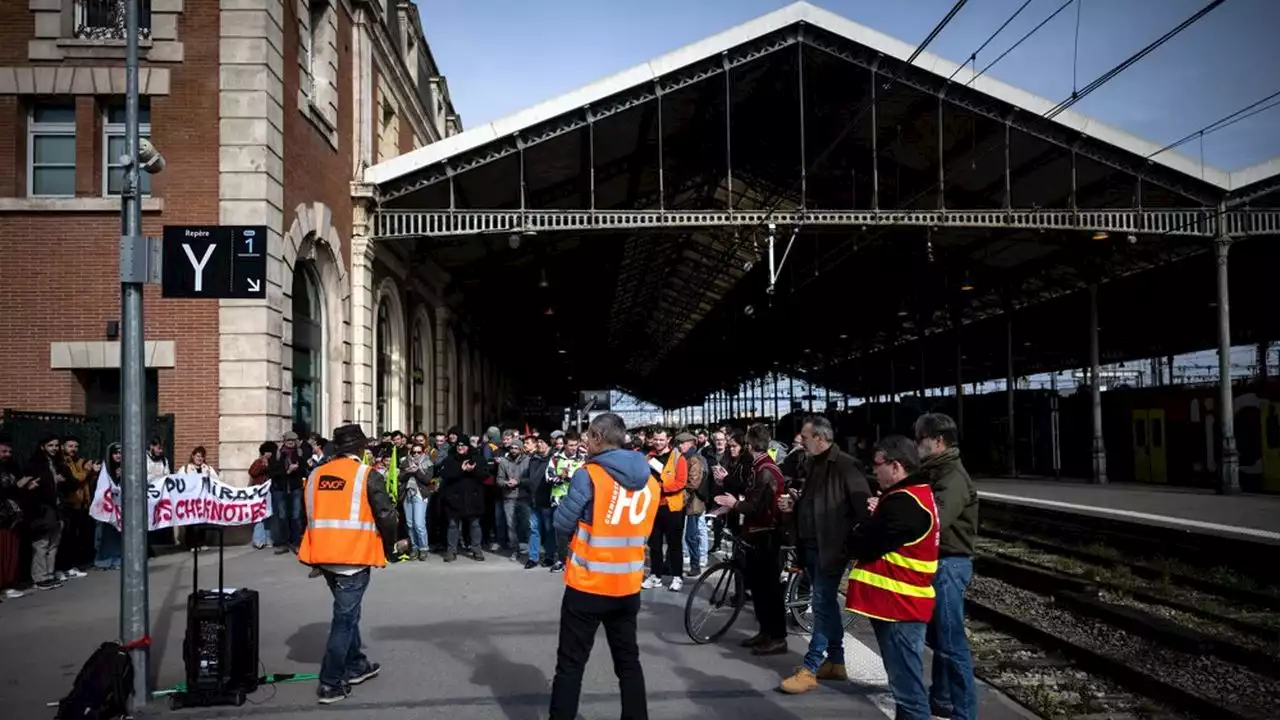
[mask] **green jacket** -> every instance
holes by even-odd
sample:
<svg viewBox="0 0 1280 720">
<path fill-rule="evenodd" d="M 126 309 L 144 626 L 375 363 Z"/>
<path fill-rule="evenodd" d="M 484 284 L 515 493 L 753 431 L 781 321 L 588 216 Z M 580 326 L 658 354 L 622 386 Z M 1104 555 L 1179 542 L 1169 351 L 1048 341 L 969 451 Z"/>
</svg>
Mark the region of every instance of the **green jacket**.
<svg viewBox="0 0 1280 720">
<path fill-rule="evenodd" d="M 937 505 L 941 533 L 940 542 L 940 556 L 974 555 L 974 538 L 978 535 L 979 503 L 976 487 L 962 463 L 958 448 L 949 448 L 942 452 L 924 459 L 920 472 L 928 477 L 932 485 Z"/>
</svg>

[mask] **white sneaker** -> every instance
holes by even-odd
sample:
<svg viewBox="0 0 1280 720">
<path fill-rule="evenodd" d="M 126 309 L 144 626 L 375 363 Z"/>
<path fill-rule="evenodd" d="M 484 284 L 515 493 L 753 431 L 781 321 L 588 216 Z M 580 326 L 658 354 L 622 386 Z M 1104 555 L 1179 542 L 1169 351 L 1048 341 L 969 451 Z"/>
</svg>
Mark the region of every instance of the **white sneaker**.
<svg viewBox="0 0 1280 720">
<path fill-rule="evenodd" d="M 21 591 L 11 588 L 4 591 L 4 595 L 6 599 L 17 599 L 22 597 L 26 594 Z"/>
<path fill-rule="evenodd" d="M 56 582 L 63 582 L 68 579 L 68 575 L 62 571 L 58 571 L 54 573 L 53 580 Z"/>
<path fill-rule="evenodd" d="M 87 573 L 83 572 L 76 568 L 72 568 L 66 572 L 66 577 L 71 578 L 82 578 L 87 577 Z"/>
<path fill-rule="evenodd" d="M 642 583 L 642 589 L 653 589 L 662 587 L 662 582 L 660 577 L 651 575 Z"/>
<path fill-rule="evenodd" d="M 682 587 L 682 581 L 681 577 L 677 576 L 673 577 L 667 589 L 673 592 L 679 592 Z"/>
</svg>

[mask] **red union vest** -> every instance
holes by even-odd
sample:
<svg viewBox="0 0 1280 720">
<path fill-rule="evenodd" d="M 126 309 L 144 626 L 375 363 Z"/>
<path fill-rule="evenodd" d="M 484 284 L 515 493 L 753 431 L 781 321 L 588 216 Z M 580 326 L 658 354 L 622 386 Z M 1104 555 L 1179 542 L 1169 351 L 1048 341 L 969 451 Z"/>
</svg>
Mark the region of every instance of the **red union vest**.
<svg viewBox="0 0 1280 720">
<path fill-rule="evenodd" d="M 340 457 L 319 466 L 308 477 L 305 488 L 305 505 L 307 513 L 307 526 L 297 554 L 300 562 L 310 565 L 332 564 L 382 567 L 386 565 L 385 551 L 367 496 L 367 477 L 373 468 L 348 457 Z"/>
<path fill-rule="evenodd" d="M 931 582 L 936 571 L 939 552 L 940 530 L 936 503 L 931 487 L 926 484 L 916 484 L 893 490 L 890 494 L 906 493 L 930 514 L 931 522 L 929 530 L 919 538 L 870 562 L 856 564 L 850 575 L 847 605 L 848 610 L 876 619 L 888 621 L 928 622 L 932 617 L 936 596 Z"/>
<path fill-rule="evenodd" d="M 582 592 L 611 597 L 623 597 L 639 593 L 643 579 L 646 544 L 656 520 L 660 490 L 658 483 L 651 476 L 643 489 L 636 491 L 629 490 L 615 481 L 604 468 L 592 461 L 584 466 L 593 485 L 593 505 L 590 516 L 592 523 L 580 520 L 571 544 L 571 557 L 565 569 L 566 585 Z"/>
</svg>

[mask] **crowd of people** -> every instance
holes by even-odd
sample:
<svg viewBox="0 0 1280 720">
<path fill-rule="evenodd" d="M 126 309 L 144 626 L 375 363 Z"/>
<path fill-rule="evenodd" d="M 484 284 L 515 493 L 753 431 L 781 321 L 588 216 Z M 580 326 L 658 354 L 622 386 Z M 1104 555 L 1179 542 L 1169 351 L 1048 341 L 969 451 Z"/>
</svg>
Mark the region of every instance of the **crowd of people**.
<svg viewBox="0 0 1280 720">
<path fill-rule="evenodd" d="M 845 679 L 842 612 L 865 614 L 873 626 L 901 718 L 976 718 L 976 692 L 963 621 L 963 596 L 971 578 L 973 542 L 977 524 L 977 493 L 958 456 L 956 424 L 946 415 L 928 414 L 916 421 L 914 438 L 891 436 L 874 443 L 854 438 L 848 453 L 837 446 L 833 425 L 823 416 L 808 417 L 788 448 L 766 426 L 631 430 L 609 454 L 591 455 L 577 432 L 489 428 L 483 435 L 468 435 L 459 427 L 436 433 L 389 432 L 375 438 L 335 439 L 286 433 L 278 442 L 264 442 L 249 471 L 252 483 L 271 482 L 273 516 L 253 528 L 253 547 L 307 556 L 308 478 L 328 462 L 347 458 L 375 473 L 385 491 L 386 517 L 378 517 L 379 564 L 425 561 L 437 553 L 446 562 L 504 556 L 526 568 L 565 572 L 584 530 L 577 519 L 591 516 L 593 485 L 582 470 L 591 464 L 619 483 L 654 481 L 658 503 L 647 538 L 647 570 L 639 589 L 681 592 L 685 579 L 699 576 L 730 537 L 743 544 L 747 586 L 759 632 L 741 643 L 757 656 L 790 652 L 780 576 L 783 546 L 794 546 L 811 588 L 813 630 L 799 669 L 779 684 L 782 692 L 797 695 L 817 688 L 821 681 Z M 76 438 L 49 438 L 38 444 L 27 463 L 15 459 L 12 444 L 0 437 L 0 585 L 7 599 L 21 597 L 20 583 L 27 566 L 31 587 L 48 591 L 92 568 L 109 570 L 120 566 L 120 535 L 110 524 L 94 522 L 87 513 L 95 481 L 102 469 L 119 481 L 121 447 L 113 443 L 102 460 L 80 459 Z M 158 439 L 149 444 L 148 477 L 168 475 L 172 470 Z M 201 447 L 177 471 L 217 476 Z M 308 561 L 314 577 L 325 576 L 336 596 L 353 575 L 325 573 L 326 563 Z M 322 674 L 321 702 L 346 697 L 342 679 L 326 691 Z M 935 650 L 931 683 L 924 682 L 924 645 Z M 200 528 L 187 528 L 183 540 L 190 548 L 203 544 Z M 376 663 L 346 675 L 377 674 Z"/>
</svg>

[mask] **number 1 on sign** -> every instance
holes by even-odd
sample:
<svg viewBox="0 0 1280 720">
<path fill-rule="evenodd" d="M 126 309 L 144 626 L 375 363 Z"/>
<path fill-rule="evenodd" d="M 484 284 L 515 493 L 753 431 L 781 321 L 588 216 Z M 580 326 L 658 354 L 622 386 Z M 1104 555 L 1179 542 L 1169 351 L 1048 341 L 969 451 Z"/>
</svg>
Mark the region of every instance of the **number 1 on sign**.
<svg viewBox="0 0 1280 720">
<path fill-rule="evenodd" d="M 253 238 L 249 237 L 244 239 L 246 243 L 246 253 L 252 255 L 253 253 Z"/>
</svg>

